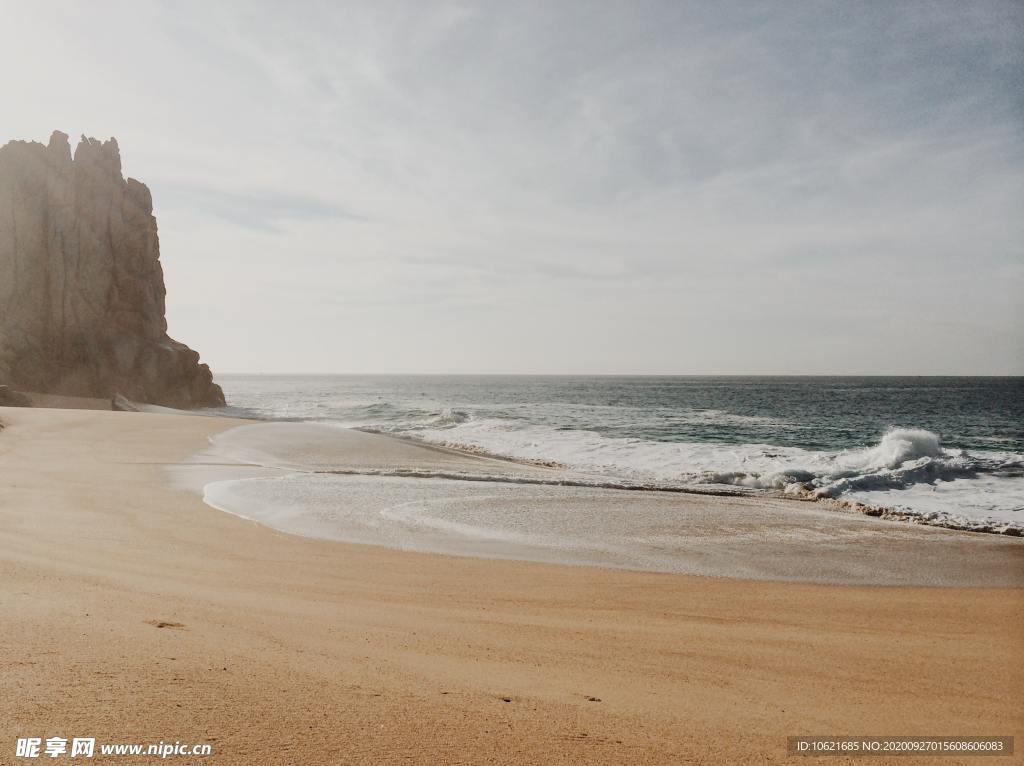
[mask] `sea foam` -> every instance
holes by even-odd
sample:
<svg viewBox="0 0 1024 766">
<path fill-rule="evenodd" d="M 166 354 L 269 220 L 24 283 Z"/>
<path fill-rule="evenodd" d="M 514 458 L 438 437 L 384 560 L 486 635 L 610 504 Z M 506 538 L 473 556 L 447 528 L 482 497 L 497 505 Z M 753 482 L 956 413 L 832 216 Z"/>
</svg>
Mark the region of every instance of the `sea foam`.
<svg viewBox="0 0 1024 766">
<path fill-rule="evenodd" d="M 731 486 L 776 492 L 803 499 L 843 499 L 874 508 L 893 508 L 912 520 L 957 528 L 1014 533 L 1024 531 L 1024 454 L 988 451 L 972 453 L 942 448 L 938 434 L 920 428 L 892 428 L 876 444 L 857 449 L 823 451 L 759 444 L 682 443 L 610 438 L 594 432 L 553 429 L 545 426 L 525 426 L 513 421 L 469 418 L 453 424 L 429 425 L 397 432 L 432 443 L 487 452 L 498 456 L 560 466 L 586 474 L 669 488 Z M 971 483 L 984 478 L 985 493 L 970 498 Z M 957 493 L 947 488 L 940 494 L 933 494 L 939 485 L 960 480 Z M 928 501 L 916 512 L 922 492 L 928 492 Z"/>
<path fill-rule="evenodd" d="M 371 431 L 561 470 L 571 483 L 613 487 L 758 494 L 818 501 L 825 505 L 966 529 L 1014 533 L 1024 529 L 1024 379 L 928 378 L 545 378 L 489 376 L 331 376 L 327 377 L 245 378 L 226 381 L 231 401 L 242 409 L 228 414 L 319 423 Z M 311 445 L 300 452 L 299 463 L 322 462 Z M 438 466 L 433 475 L 453 475 L 449 466 Z"/>
</svg>

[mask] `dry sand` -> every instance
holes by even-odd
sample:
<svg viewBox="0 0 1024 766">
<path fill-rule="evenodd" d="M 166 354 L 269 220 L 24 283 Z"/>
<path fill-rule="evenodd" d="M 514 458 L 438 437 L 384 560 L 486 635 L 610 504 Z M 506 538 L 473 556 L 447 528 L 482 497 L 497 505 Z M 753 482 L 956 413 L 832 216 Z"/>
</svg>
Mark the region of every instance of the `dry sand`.
<svg viewBox="0 0 1024 766">
<path fill-rule="evenodd" d="M 41 393 L 37 392 L 24 392 L 29 398 L 33 407 L 47 408 L 98 410 L 112 410 L 111 401 L 107 399 Z"/>
<path fill-rule="evenodd" d="M 93 736 L 105 742 L 211 742 L 215 753 L 207 758 L 168 758 L 169 763 L 263 764 L 424 763 L 814 763 L 812 758 L 786 758 L 786 736 L 796 734 L 915 735 L 964 734 L 1024 735 L 1024 589 L 836 586 L 702 578 L 406 553 L 289 536 L 207 507 L 192 493 L 169 486 L 163 469 L 202 448 L 207 437 L 236 423 L 225 419 L 131 413 L 0 409 L 0 442 L 0 664 L 0 763 L 12 763 L 16 736 Z M 151 763 L 159 758 L 121 758 L 109 763 Z M 898 764 L 931 763 L 937 759 L 899 758 Z"/>
</svg>

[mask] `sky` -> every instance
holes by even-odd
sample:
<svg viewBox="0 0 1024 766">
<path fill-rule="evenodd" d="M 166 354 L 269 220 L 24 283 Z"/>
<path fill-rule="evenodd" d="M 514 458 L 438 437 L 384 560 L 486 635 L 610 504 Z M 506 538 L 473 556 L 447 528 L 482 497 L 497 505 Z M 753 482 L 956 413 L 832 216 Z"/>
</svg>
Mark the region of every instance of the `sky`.
<svg viewBox="0 0 1024 766">
<path fill-rule="evenodd" d="M 158 219 L 171 335 L 191 345 L 217 372 L 314 373 L 837 374 L 1024 374 L 1024 4 L 1017 2 L 724 2 L 569 0 L 534 2 L 83 2 L 0 2 L 0 139 L 47 140 L 52 130 L 119 140 L 125 174 L 150 186 Z"/>
</svg>

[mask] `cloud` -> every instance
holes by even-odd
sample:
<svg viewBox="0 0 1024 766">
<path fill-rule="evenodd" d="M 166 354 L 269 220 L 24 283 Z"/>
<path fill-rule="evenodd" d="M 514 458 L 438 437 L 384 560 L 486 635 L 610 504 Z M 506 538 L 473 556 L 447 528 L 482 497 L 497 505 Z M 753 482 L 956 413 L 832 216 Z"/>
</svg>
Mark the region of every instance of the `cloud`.
<svg viewBox="0 0 1024 766">
<path fill-rule="evenodd" d="M 44 139 L 53 128 L 119 138 L 127 172 L 152 186 L 160 222 L 171 327 L 218 366 L 232 369 L 583 372 L 1024 372 L 1024 228 L 1018 212 L 1024 202 L 1024 8 L 1017 2 L 798 3 L 754 2 L 346 3 L 307 0 L 296 13 L 270 2 L 112 2 L 99 9 L 70 2 L 15 5 L 1 34 L 0 67 L 20 74 L 0 84 L 2 137 Z M 214 326 L 206 320 L 210 301 L 236 320 Z M 971 354 L 940 340 L 971 336 Z M 959 318 L 972 329 L 938 332 Z M 238 342 L 238 325 L 260 344 Z"/>
<path fill-rule="evenodd" d="M 277 192 L 272 190 L 234 191 L 171 182 L 162 184 L 158 179 L 153 185 L 160 208 L 169 210 L 185 208 L 243 227 L 268 232 L 280 232 L 282 224 L 318 221 L 367 221 L 365 217 L 349 211 L 336 203 L 310 196 Z"/>
</svg>

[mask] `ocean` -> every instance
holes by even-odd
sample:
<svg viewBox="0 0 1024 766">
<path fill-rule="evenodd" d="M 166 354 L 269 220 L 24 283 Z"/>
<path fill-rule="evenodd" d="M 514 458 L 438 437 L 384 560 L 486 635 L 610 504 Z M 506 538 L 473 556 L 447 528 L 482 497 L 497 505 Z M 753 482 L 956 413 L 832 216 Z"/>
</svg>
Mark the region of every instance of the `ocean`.
<svg viewBox="0 0 1024 766">
<path fill-rule="evenodd" d="M 774 377 L 448 376 L 275 376 L 218 376 L 230 404 L 225 413 L 260 419 L 311 422 L 376 432 L 534 463 L 563 467 L 601 482 L 609 480 L 644 488 L 688 489 L 856 502 L 909 520 L 980 531 L 1011 532 L 1024 530 L 1024 377 Z"/>
</svg>

